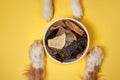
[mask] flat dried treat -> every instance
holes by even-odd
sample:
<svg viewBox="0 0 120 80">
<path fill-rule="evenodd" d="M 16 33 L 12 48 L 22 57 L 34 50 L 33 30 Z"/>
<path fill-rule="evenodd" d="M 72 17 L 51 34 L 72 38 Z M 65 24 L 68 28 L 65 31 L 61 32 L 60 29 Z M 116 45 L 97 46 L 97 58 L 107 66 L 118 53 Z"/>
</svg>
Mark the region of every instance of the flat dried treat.
<svg viewBox="0 0 120 80">
<path fill-rule="evenodd" d="M 74 55 L 76 57 L 76 55 L 73 54 L 78 54 L 81 53 L 84 49 L 82 47 L 80 47 L 82 44 L 81 40 L 78 40 L 78 41 L 73 43 L 65 48 L 64 48 L 60 52 L 57 53 L 61 55 L 61 57 L 63 60 L 67 60 L 70 59 L 71 57 L 74 57 L 70 55 Z M 77 50 L 79 48 L 79 51 Z M 80 48 L 79 48 L 80 47 Z"/>
<path fill-rule="evenodd" d="M 69 20 L 66 20 L 65 23 L 69 28 L 81 36 L 85 33 L 84 32 L 83 30 L 79 28 L 80 27 L 76 25 L 76 24 Z"/>
<path fill-rule="evenodd" d="M 60 27 L 65 26 L 64 22 L 62 21 L 56 21 L 58 22 L 54 23 L 50 29 L 51 30 L 56 29 Z"/>
<path fill-rule="evenodd" d="M 101 48 L 100 47 L 97 47 L 93 48 L 90 52 L 87 57 L 87 61 L 86 66 L 85 75 L 83 80 L 97 80 L 97 73 L 99 72 L 101 64 L 103 57 L 103 52 Z"/>
<path fill-rule="evenodd" d="M 77 40 L 77 39 L 74 33 L 73 35 L 73 32 L 69 31 L 68 31 L 66 33 L 66 42 L 65 47 L 70 45 L 71 43 Z"/>
<path fill-rule="evenodd" d="M 55 37 L 52 39 L 48 39 L 48 46 L 51 47 L 58 49 L 62 49 L 63 48 L 65 44 L 66 34 L 65 33 L 60 36 L 56 37 Z"/>
<path fill-rule="evenodd" d="M 51 39 L 55 37 L 59 29 L 55 29 L 48 31 L 46 35 L 47 40 L 48 39 Z"/>
<path fill-rule="evenodd" d="M 65 33 L 66 33 L 67 30 L 65 29 L 61 26 L 61 28 L 60 26 L 56 35 L 57 36 L 59 36 Z"/>
<path fill-rule="evenodd" d="M 51 50 L 53 55 L 56 55 L 59 50 L 60 49 L 57 49 L 52 47 L 50 48 Z"/>
<path fill-rule="evenodd" d="M 63 28 L 64 27 L 60 27 L 56 35 L 57 36 L 62 35 L 60 34 L 66 33 L 66 42 L 65 47 L 71 44 L 72 42 L 77 40 L 76 36 L 75 35 L 71 30 Z"/>
</svg>

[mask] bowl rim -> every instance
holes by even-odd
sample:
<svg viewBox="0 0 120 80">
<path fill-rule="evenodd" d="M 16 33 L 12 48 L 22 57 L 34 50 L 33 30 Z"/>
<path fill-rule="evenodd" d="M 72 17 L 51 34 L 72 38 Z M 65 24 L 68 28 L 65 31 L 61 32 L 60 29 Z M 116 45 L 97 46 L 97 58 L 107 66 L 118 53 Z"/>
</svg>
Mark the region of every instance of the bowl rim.
<svg viewBox="0 0 120 80">
<path fill-rule="evenodd" d="M 87 28 L 79 21 L 72 18 L 62 18 L 58 19 L 49 24 L 44 34 L 43 39 L 43 46 L 45 50 L 45 53 L 54 61 L 61 64 L 71 64 L 81 60 L 87 53 L 90 43 L 90 38 Z M 87 42 L 87 46 L 82 55 L 82 56 L 75 60 L 71 62 L 62 62 L 62 63 L 51 56 L 46 48 L 45 41 L 45 37 L 48 30 L 51 26 L 53 24 L 58 21 L 60 21 L 61 20 L 71 20 L 75 22 L 81 26 L 85 31 L 87 35 L 88 41 Z"/>
</svg>

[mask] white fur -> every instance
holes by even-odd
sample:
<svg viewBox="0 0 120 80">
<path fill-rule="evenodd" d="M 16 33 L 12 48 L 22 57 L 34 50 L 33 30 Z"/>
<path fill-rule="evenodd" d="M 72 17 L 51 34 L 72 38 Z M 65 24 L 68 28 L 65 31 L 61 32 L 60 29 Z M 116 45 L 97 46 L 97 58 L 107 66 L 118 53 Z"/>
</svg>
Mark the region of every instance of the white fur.
<svg viewBox="0 0 120 80">
<path fill-rule="evenodd" d="M 95 47 L 94 49 L 93 47 L 93 51 L 92 49 L 88 55 L 87 59 L 86 68 L 84 80 L 87 80 L 85 79 L 87 75 L 88 77 L 90 72 L 94 72 L 94 70 L 96 66 L 100 66 L 101 64 L 101 63 L 103 56 L 103 52 L 101 48 L 99 47 Z"/>
<path fill-rule="evenodd" d="M 33 68 L 37 69 L 40 68 L 44 68 L 44 63 L 45 65 L 44 58 L 44 52 L 43 47 L 40 41 L 33 41 L 35 42 L 31 45 L 30 50 L 30 56 L 32 63 Z"/>
<path fill-rule="evenodd" d="M 53 9 L 52 0 L 44 0 L 44 8 L 43 15 L 46 21 L 49 21 L 53 16 Z"/>
<path fill-rule="evenodd" d="M 83 15 L 82 9 L 80 3 L 80 1 L 78 0 L 71 0 L 71 6 L 73 14 L 76 19 L 81 19 L 81 18 Z"/>
<path fill-rule="evenodd" d="M 43 15 L 46 21 L 52 20 L 51 19 L 53 16 L 53 9 L 52 0 L 44 0 L 44 10 L 43 8 L 44 12 L 43 10 Z M 80 1 L 78 0 L 71 0 L 71 6 L 73 14 L 76 19 L 81 19 L 81 18 L 83 15 L 82 9 L 80 3 Z"/>
</svg>

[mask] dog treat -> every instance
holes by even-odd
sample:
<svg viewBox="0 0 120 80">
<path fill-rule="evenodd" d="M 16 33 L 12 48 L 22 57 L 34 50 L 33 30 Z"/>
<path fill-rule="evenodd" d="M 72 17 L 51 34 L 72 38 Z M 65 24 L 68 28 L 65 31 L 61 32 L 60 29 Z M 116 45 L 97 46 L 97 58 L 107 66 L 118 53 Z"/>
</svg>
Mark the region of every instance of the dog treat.
<svg viewBox="0 0 120 80">
<path fill-rule="evenodd" d="M 76 24 L 69 20 L 66 20 L 65 23 L 69 28 L 81 36 L 85 33 L 84 32 L 83 30 L 79 28 L 80 27 L 76 25 Z"/>
<path fill-rule="evenodd" d="M 51 50 L 53 55 L 56 55 L 58 51 L 59 51 L 61 50 L 51 47 L 50 48 Z"/>
<path fill-rule="evenodd" d="M 81 53 L 83 51 L 83 48 L 80 46 L 85 45 L 82 43 L 82 41 L 81 41 L 82 39 L 78 40 L 78 41 L 70 45 L 70 46 L 67 46 L 67 47 L 62 49 L 60 52 L 57 53 L 60 54 L 61 57 L 64 61 L 65 59 L 69 59 L 70 57 L 78 56 L 73 54 L 78 54 Z M 72 56 L 71 56 L 72 55 Z M 73 56 L 74 55 L 74 56 Z"/>
<path fill-rule="evenodd" d="M 66 33 L 66 42 L 65 47 L 71 44 L 72 42 L 77 40 L 76 35 L 75 37 L 75 33 L 74 35 L 73 32 L 71 30 L 67 29 L 63 28 L 65 27 L 60 27 L 56 35 L 56 36 L 60 36 L 61 34 Z"/>
<path fill-rule="evenodd" d="M 62 20 L 58 21 L 55 23 L 51 25 L 46 34 L 45 39 L 45 43 L 47 48 L 50 53 L 51 56 L 57 60 L 61 62 L 70 62 L 68 61 L 74 60 L 78 58 L 83 55 L 83 53 L 87 46 L 87 35 L 83 29 L 75 22 L 73 22 L 70 20 Z"/>
<path fill-rule="evenodd" d="M 61 62 L 65 62 L 64 61 L 61 57 L 60 54 L 56 54 L 52 57 L 55 57 L 55 59 Z"/>
<path fill-rule="evenodd" d="M 30 57 L 32 64 L 30 68 L 26 73 L 29 79 L 30 80 L 42 80 L 44 76 L 44 67 L 45 63 L 44 58 L 44 52 L 43 47 L 40 41 L 33 41 L 35 42 L 31 45 L 30 50 Z"/>
<path fill-rule="evenodd" d="M 101 64 L 103 57 L 103 52 L 101 48 L 100 47 L 96 47 L 94 48 L 90 51 L 90 52 L 87 57 L 86 68 L 84 78 L 83 80 L 97 80 L 98 77 L 97 76 L 98 71 L 99 72 Z"/>
<path fill-rule="evenodd" d="M 66 25 L 64 23 L 63 21 L 57 21 L 58 22 L 54 23 L 54 25 L 51 25 L 53 26 L 49 29 L 52 30 L 57 29 Z"/>
<path fill-rule="evenodd" d="M 60 36 L 56 37 L 52 39 L 48 39 L 48 46 L 51 47 L 58 49 L 62 49 L 63 48 L 65 44 L 65 40 L 66 36 L 65 33 Z"/>
<path fill-rule="evenodd" d="M 47 33 L 46 37 L 47 39 L 51 39 L 55 37 L 59 29 L 53 29 L 55 30 L 51 30 Z"/>
<path fill-rule="evenodd" d="M 66 34 L 66 42 L 65 47 L 69 46 L 72 42 L 77 41 L 77 39 L 75 35 L 71 32 L 67 31 Z"/>
<path fill-rule="evenodd" d="M 67 32 L 67 30 L 62 27 L 59 27 L 58 31 L 56 35 L 57 36 L 59 36 Z"/>
</svg>

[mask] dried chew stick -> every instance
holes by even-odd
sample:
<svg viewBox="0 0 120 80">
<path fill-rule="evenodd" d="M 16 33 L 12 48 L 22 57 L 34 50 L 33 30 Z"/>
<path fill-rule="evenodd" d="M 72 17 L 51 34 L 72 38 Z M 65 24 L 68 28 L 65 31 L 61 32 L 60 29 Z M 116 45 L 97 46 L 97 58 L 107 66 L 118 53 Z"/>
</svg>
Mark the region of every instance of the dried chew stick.
<svg viewBox="0 0 120 80">
<path fill-rule="evenodd" d="M 85 33 L 84 32 L 83 30 L 79 28 L 80 27 L 76 25 L 76 24 L 69 20 L 66 20 L 65 23 L 69 28 L 81 36 Z"/>
<path fill-rule="evenodd" d="M 30 57 L 32 64 L 31 68 L 26 72 L 27 77 L 28 75 L 29 80 L 42 80 L 44 76 L 44 67 L 45 63 L 44 58 L 44 52 L 43 47 L 40 41 L 39 40 L 35 40 L 37 41 L 33 41 L 35 42 L 31 45 L 30 50 Z"/>
<path fill-rule="evenodd" d="M 58 21 L 54 23 L 50 29 L 51 30 L 57 29 L 63 26 L 65 26 L 64 22 L 61 20 L 62 21 Z"/>
<path fill-rule="evenodd" d="M 97 80 L 98 77 L 97 76 L 98 71 L 99 72 L 101 64 L 103 57 L 103 52 L 101 48 L 100 47 L 96 47 L 94 48 L 90 51 L 90 52 L 87 57 L 86 68 L 84 78 L 83 80 Z"/>
</svg>

